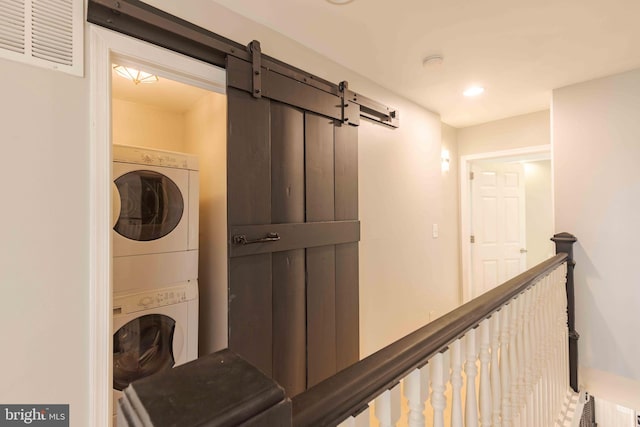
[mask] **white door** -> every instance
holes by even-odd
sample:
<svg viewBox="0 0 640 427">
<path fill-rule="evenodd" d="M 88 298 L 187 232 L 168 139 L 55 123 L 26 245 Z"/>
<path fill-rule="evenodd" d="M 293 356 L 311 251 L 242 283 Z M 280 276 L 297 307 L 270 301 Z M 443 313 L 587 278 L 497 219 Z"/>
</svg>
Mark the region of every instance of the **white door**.
<svg viewBox="0 0 640 427">
<path fill-rule="evenodd" d="M 472 165 L 471 196 L 471 230 L 472 236 L 471 253 L 473 298 L 491 289 L 526 270 L 526 241 L 524 169 L 521 163 L 489 163 L 479 162 Z"/>
</svg>

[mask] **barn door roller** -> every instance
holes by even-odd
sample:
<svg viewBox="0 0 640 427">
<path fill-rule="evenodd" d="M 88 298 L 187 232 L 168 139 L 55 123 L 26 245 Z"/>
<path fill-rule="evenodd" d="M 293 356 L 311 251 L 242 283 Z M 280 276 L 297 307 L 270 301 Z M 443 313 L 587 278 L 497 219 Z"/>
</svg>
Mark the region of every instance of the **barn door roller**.
<svg viewBox="0 0 640 427">
<path fill-rule="evenodd" d="M 261 50 L 260 41 L 254 40 L 248 44 L 247 49 L 251 56 L 252 70 L 252 94 L 254 98 L 262 98 L 261 73 Z"/>
<path fill-rule="evenodd" d="M 339 88 L 341 100 L 342 120 L 342 124 L 349 124 L 353 126 L 359 126 L 360 118 L 360 110 L 359 105 L 349 101 L 348 96 L 349 90 L 347 81 L 343 81 L 339 83 Z"/>
</svg>

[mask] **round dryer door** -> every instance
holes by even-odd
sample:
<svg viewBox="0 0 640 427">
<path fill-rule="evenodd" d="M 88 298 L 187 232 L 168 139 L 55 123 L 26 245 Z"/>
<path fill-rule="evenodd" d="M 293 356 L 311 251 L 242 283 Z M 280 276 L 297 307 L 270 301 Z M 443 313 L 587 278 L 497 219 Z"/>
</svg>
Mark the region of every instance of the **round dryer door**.
<svg viewBox="0 0 640 427">
<path fill-rule="evenodd" d="M 176 322 L 168 316 L 160 314 L 148 314 L 130 321 L 120 328 L 113 336 L 113 388 L 121 391 L 133 381 L 173 367 L 175 363 L 173 352 L 173 341 Z"/>
<path fill-rule="evenodd" d="M 137 170 L 125 174 L 114 180 L 120 200 L 120 213 L 113 230 L 127 238 L 138 241 L 150 241 L 164 237 L 177 227 L 182 217 L 184 209 L 184 200 L 179 188 L 171 179 L 164 175 L 153 171 L 145 170 Z"/>
</svg>

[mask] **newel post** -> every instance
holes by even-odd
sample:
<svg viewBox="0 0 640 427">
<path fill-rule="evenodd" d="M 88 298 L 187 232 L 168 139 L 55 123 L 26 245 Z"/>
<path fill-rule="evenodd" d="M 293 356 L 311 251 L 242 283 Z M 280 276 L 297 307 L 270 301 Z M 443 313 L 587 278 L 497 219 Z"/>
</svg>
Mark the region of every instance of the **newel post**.
<svg viewBox="0 0 640 427">
<path fill-rule="evenodd" d="M 290 399 L 285 396 L 284 389 L 252 365 L 230 350 L 225 349 L 180 366 L 160 372 L 133 382 L 123 391 L 123 396 L 118 403 L 118 427 L 152 427 L 171 426 L 190 427 L 209 426 L 278 427 L 291 427 L 292 413 Z"/>
<path fill-rule="evenodd" d="M 576 392 L 578 392 L 578 345 L 579 335 L 575 329 L 575 308 L 574 273 L 575 262 L 573 256 L 573 246 L 577 239 L 575 236 L 569 233 L 564 232 L 555 235 L 550 239 L 555 243 L 556 249 L 556 254 L 560 253 L 564 253 L 568 254 L 567 267 L 567 279 L 566 283 L 567 303 L 569 342 L 569 356 L 570 386 Z"/>
</svg>

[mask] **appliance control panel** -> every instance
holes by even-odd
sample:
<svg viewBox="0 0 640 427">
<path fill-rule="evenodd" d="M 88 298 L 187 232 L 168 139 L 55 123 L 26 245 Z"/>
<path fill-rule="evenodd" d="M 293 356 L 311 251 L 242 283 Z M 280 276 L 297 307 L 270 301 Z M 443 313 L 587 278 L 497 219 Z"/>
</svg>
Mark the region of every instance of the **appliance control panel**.
<svg viewBox="0 0 640 427">
<path fill-rule="evenodd" d="M 113 144 L 113 162 L 120 162 L 156 166 L 185 169 L 198 170 L 198 160 L 197 156 L 183 153 L 159 150 L 141 147 L 128 146 Z"/>
<path fill-rule="evenodd" d="M 119 296 L 114 297 L 113 312 L 114 315 L 130 313 L 176 304 L 183 303 L 197 298 L 197 282 L 188 282 L 184 285 L 163 288 L 152 291 Z"/>
<path fill-rule="evenodd" d="M 140 163 L 145 164 L 179 168 L 188 168 L 188 161 L 184 158 L 180 158 L 174 155 L 170 154 L 163 154 L 151 152 L 140 152 L 138 159 Z"/>
</svg>

